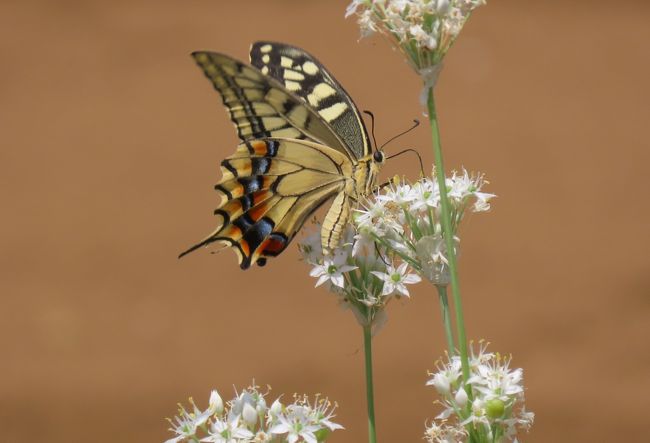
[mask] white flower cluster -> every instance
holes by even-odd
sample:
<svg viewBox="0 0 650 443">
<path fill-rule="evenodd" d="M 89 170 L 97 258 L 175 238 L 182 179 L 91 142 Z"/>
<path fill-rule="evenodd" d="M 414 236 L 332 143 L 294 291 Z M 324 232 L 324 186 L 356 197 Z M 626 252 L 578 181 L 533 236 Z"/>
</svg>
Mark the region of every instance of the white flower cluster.
<svg viewBox="0 0 650 443">
<path fill-rule="evenodd" d="M 306 262 L 314 266 L 309 274 L 317 279 L 316 287 L 326 283 L 329 290 L 337 295 L 344 306 L 352 309 L 360 324 L 380 327 L 386 319 L 384 308 L 391 299 L 410 296 L 407 286 L 421 281 L 420 274 L 437 285 L 448 285 L 449 279 L 445 245 L 440 222 L 440 192 L 436 181 L 434 177 L 422 179 L 413 184 L 395 182 L 385 188 L 366 202 L 363 209 L 357 209 L 353 215 L 353 224 L 348 226 L 342 246 L 328 255 L 323 255 L 320 228 L 299 243 L 299 248 Z M 483 212 L 490 209 L 490 199 L 495 196 L 481 191 L 485 181 L 481 174 L 471 175 L 464 169 L 461 175 L 455 172 L 446 181 L 452 214 L 452 226 L 455 234 L 466 211 Z"/>
<path fill-rule="evenodd" d="M 441 226 L 441 209 L 440 192 L 436 178 L 432 177 L 419 180 L 415 184 L 395 182 L 366 203 L 366 209 L 358 211 L 355 221 L 361 238 L 365 241 L 372 240 L 385 247 L 389 254 L 397 256 L 420 274 L 436 285 L 446 285 L 450 282 L 446 247 Z M 454 172 L 451 177 L 446 178 L 447 193 L 451 210 L 451 223 L 456 245 L 459 241 L 456 234 L 466 211 L 483 212 L 490 210 L 490 200 L 496 195 L 482 192 L 482 188 L 486 182 L 481 174 L 470 174 L 464 169 L 461 174 Z"/>
<path fill-rule="evenodd" d="M 473 441 L 484 442 L 507 442 L 516 441 L 516 435 L 519 430 L 528 430 L 533 423 L 534 413 L 525 411 L 524 402 L 523 369 L 510 369 L 510 358 L 505 358 L 497 354 L 486 352 L 486 345 L 481 345 L 477 354 L 472 350 L 470 358 L 470 376 L 466 385 L 462 381 L 461 362 L 459 356 L 453 356 L 445 362 L 438 362 L 438 370 L 426 384 L 434 386 L 442 398 L 440 402 L 445 408 L 436 418 L 439 422 L 430 424 L 425 433 L 425 439 L 431 443 L 458 443 L 466 441 L 469 432 L 473 437 Z M 448 420 L 454 415 L 457 420 L 452 424 L 448 424 Z"/>
<path fill-rule="evenodd" d="M 363 326 L 372 325 L 376 332 L 386 320 L 384 308 L 391 299 L 410 295 L 406 285 L 416 283 L 421 280 L 419 276 L 410 272 L 406 263 L 396 264 L 382 246 L 375 243 L 373 239 L 357 231 L 354 226 L 348 225 L 345 232 L 345 238 L 342 245 L 328 255 L 324 255 L 321 245 L 321 226 L 317 224 L 318 229 L 299 243 L 299 248 L 306 262 L 313 266 L 310 275 L 318 279 L 316 286 L 327 284 L 328 289 L 338 297 L 341 305 L 352 310 L 359 323 Z"/>
<path fill-rule="evenodd" d="M 354 0 L 346 9 L 346 17 L 357 14 L 362 37 L 378 32 L 388 36 L 393 43 L 403 52 L 409 63 L 424 80 L 426 89 L 434 86 L 440 71 L 442 59 L 453 44 L 474 9 L 485 4 L 487 0 Z"/>
<path fill-rule="evenodd" d="M 190 443 L 203 442 L 226 443 L 294 443 L 298 442 L 317 443 L 325 441 L 330 432 L 343 427 L 331 421 L 335 407 L 326 399 L 318 397 L 312 402 L 305 396 L 294 396 L 294 403 L 287 405 L 282 404 L 278 397 L 269 408 L 264 398 L 266 394 L 261 393 L 255 385 L 239 393 L 225 405 L 217 391 L 213 390 L 210 396 L 208 409 L 204 410 L 199 409 L 191 398 L 192 411 L 188 411 L 179 404 L 178 416 L 168 422 L 173 426 L 169 429 L 177 435 L 164 443 L 186 442 Z"/>
<path fill-rule="evenodd" d="M 459 34 L 473 10 L 486 3 L 486 0 L 354 0 L 347 8 L 345 18 L 357 13 L 362 36 L 367 36 L 375 32 L 381 32 L 392 36 L 400 47 L 430 52 L 436 52 L 435 56 L 442 58 Z"/>
</svg>

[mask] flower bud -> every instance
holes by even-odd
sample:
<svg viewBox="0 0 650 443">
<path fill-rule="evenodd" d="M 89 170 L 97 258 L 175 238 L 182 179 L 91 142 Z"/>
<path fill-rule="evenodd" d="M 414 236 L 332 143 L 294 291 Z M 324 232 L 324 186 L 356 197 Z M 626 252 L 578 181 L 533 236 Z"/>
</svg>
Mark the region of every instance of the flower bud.
<svg viewBox="0 0 650 443">
<path fill-rule="evenodd" d="M 254 407 L 247 403 L 243 406 L 242 417 L 245 423 L 249 426 L 254 426 L 257 422 L 258 417 L 257 412 Z"/>
<path fill-rule="evenodd" d="M 430 382 L 440 394 L 447 395 L 450 391 L 450 383 L 448 379 L 441 373 L 436 373 L 433 378 Z"/>
<path fill-rule="evenodd" d="M 466 392 L 464 387 L 460 387 L 457 392 L 454 398 L 456 404 L 461 408 L 462 408 L 466 405 L 468 400 L 468 396 Z"/>
<path fill-rule="evenodd" d="M 217 390 L 213 390 L 211 393 L 209 401 L 209 408 L 215 412 L 213 413 L 220 414 L 224 411 L 224 405 L 222 399 L 218 393 Z"/>
<path fill-rule="evenodd" d="M 485 404 L 486 415 L 491 418 L 497 418 L 502 417 L 505 411 L 505 405 L 503 401 L 497 398 L 488 400 Z"/>
<path fill-rule="evenodd" d="M 278 416 L 282 411 L 282 405 L 279 400 L 280 399 L 276 399 L 271 406 L 270 411 L 272 416 Z"/>
</svg>

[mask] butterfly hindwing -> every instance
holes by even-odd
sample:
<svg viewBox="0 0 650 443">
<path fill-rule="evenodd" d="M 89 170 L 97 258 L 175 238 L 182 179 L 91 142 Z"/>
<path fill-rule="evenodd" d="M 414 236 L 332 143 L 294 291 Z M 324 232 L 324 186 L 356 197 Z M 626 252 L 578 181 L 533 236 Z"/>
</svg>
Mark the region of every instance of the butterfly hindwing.
<svg viewBox="0 0 650 443">
<path fill-rule="evenodd" d="M 283 251 L 309 216 L 324 203 L 342 191 L 345 185 L 345 177 L 351 174 L 352 164 L 345 155 L 326 146 L 304 140 L 268 138 L 248 141 L 238 146 L 237 151 L 222 162 L 222 178 L 215 188 L 222 195 L 222 201 L 214 213 L 219 219 L 218 228 L 208 237 L 182 254 L 186 254 L 202 246 L 216 242 L 232 247 L 237 254 L 241 269 L 246 269 L 261 259 L 275 256 Z"/>
<path fill-rule="evenodd" d="M 255 42 L 252 46 L 250 52 L 251 64 L 260 70 L 262 74 L 272 77 L 282 84 L 285 88 L 300 98 L 317 112 L 337 133 L 357 159 L 365 156 L 371 153 L 371 147 L 366 129 L 357 107 L 344 89 L 319 61 L 302 49 L 281 43 L 267 42 Z"/>
</svg>

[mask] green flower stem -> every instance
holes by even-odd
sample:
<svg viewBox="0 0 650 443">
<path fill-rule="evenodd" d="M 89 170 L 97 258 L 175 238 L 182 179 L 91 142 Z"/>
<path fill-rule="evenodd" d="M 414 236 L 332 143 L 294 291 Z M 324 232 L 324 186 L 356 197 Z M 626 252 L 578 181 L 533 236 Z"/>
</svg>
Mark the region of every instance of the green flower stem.
<svg viewBox="0 0 650 443">
<path fill-rule="evenodd" d="M 438 291 L 441 308 L 442 317 L 446 336 L 449 355 L 456 355 L 456 350 L 454 344 L 454 340 L 453 336 L 450 312 L 449 307 L 446 286 L 444 285 L 435 285 Z"/>
<path fill-rule="evenodd" d="M 451 222 L 451 210 L 447 194 L 447 190 L 445 180 L 445 174 L 439 130 L 435 106 L 434 93 L 433 88 L 430 88 L 428 100 L 428 111 L 432 134 L 433 147 L 437 180 L 440 192 L 441 208 L 441 216 L 442 226 L 446 247 L 447 256 L 450 273 L 451 289 L 455 310 L 455 317 L 457 332 L 458 345 L 462 368 L 463 378 L 465 382 L 469 379 L 469 363 L 462 305 L 459 284 L 454 246 L 454 235 Z"/>
<path fill-rule="evenodd" d="M 367 405 L 369 438 L 369 443 L 376 443 L 377 441 L 376 437 L 374 403 L 373 381 L 372 364 L 372 342 L 371 325 L 367 325 L 363 327 L 364 335 L 365 367 L 367 401 Z"/>
</svg>

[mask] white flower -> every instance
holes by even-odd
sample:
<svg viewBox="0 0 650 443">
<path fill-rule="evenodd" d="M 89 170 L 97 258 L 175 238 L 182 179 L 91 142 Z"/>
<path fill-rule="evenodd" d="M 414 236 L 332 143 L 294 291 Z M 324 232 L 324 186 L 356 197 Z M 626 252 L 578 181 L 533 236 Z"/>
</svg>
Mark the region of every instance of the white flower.
<svg viewBox="0 0 650 443">
<path fill-rule="evenodd" d="M 278 416 L 278 423 L 270 429 L 270 433 L 277 435 L 287 434 L 287 443 L 293 443 L 301 438 L 308 443 L 317 443 L 315 432 L 321 429 L 318 425 L 311 423 L 303 408 L 298 407 L 292 408 L 287 407 L 287 414 L 282 414 Z"/>
<path fill-rule="evenodd" d="M 421 278 L 416 274 L 412 274 L 407 272 L 408 263 L 403 263 L 396 269 L 390 265 L 387 267 L 386 272 L 382 272 L 372 271 L 372 274 L 381 279 L 384 283 L 382 295 L 388 295 L 397 292 L 405 296 L 409 296 L 409 292 L 405 285 L 408 284 L 414 284 L 420 282 Z"/>
<path fill-rule="evenodd" d="M 361 38 L 367 37 L 373 34 L 377 31 L 377 27 L 373 18 L 371 10 L 364 10 L 359 16 L 358 23 L 360 27 L 361 31 Z"/>
<path fill-rule="evenodd" d="M 325 257 L 322 264 L 317 265 L 310 271 L 310 276 L 319 278 L 315 286 L 317 287 L 328 281 L 335 286 L 341 288 L 345 288 L 345 280 L 343 274 L 357 268 L 356 266 L 346 265 L 347 254 L 343 253 L 337 253 L 332 256 Z"/>
<path fill-rule="evenodd" d="M 224 406 L 223 401 L 219 394 L 217 390 L 212 390 L 209 400 L 209 406 L 208 410 L 213 411 L 211 415 L 215 413 L 220 414 L 224 411 Z"/>
<path fill-rule="evenodd" d="M 209 435 L 207 437 L 200 439 L 201 442 L 224 443 L 242 443 L 242 441 L 250 441 L 255 435 L 245 427 L 240 427 L 240 417 L 237 416 L 233 419 L 216 419 L 211 426 Z"/>
<path fill-rule="evenodd" d="M 479 365 L 474 376 L 467 381 L 474 386 L 474 389 L 482 393 L 486 400 L 497 398 L 504 402 L 510 403 L 514 399 L 516 395 L 523 392 L 523 387 L 521 384 L 523 377 L 523 370 L 520 368 L 513 370 L 509 369 L 510 360 L 495 358 L 483 364 Z"/>
<path fill-rule="evenodd" d="M 364 4 L 366 2 L 363 0 L 353 0 L 348 6 L 346 9 L 345 18 L 347 18 L 352 15 L 356 13 L 358 7 Z"/>
<path fill-rule="evenodd" d="M 322 400 L 317 399 L 313 407 L 305 396 L 299 398 L 292 404 L 287 406 L 282 413 L 278 414 L 276 423 L 270 428 L 269 432 L 274 435 L 280 435 L 287 434 L 286 439 L 287 443 L 293 443 L 302 438 L 305 442 L 312 443 L 317 443 L 316 433 L 321 430 L 326 428 L 332 431 L 343 428 L 342 426 L 331 421 L 333 417 L 333 410 L 330 403 L 326 399 Z"/>
<path fill-rule="evenodd" d="M 459 175 L 455 171 L 452 177 L 447 179 L 446 182 L 449 189 L 448 196 L 454 205 L 462 209 L 467 203 L 468 199 L 474 197 L 475 201 L 473 207 L 473 212 L 484 212 L 490 209 L 489 200 L 495 197 L 494 194 L 479 192 L 485 183 L 483 175 L 478 174 L 474 175 L 470 175 L 467 171 L 463 169 L 463 173 Z"/>
<path fill-rule="evenodd" d="M 451 386 L 451 382 L 449 378 L 444 374 L 440 373 L 437 373 L 425 384 L 429 385 L 433 385 L 440 394 L 446 395 L 450 392 Z"/>
<path fill-rule="evenodd" d="M 179 416 L 175 417 L 176 424 L 170 420 L 173 427 L 169 429 L 178 435 L 164 443 L 175 443 L 195 436 L 197 429 L 205 424 L 212 416 L 223 413 L 223 401 L 216 390 L 212 390 L 209 400 L 209 406 L 205 411 L 201 411 L 190 397 L 190 402 L 193 408 L 193 413 L 187 411 L 182 407 L 179 408 Z"/>
<path fill-rule="evenodd" d="M 383 202 L 390 202 L 402 207 L 407 207 L 416 197 L 412 187 L 407 183 L 397 184 L 394 183 L 387 187 L 385 194 L 379 194 L 375 200 Z"/>
<path fill-rule="evenodd" d="M 418 25 L 410 25 L 409 31 L 416 43 L 422 47 L 432 50 L 436 48 L 438 44 L 435 33 L 434 35 L 427 32 L 423 29 L 421 25 L 417 24 Z"/>
<path fill-rule="evenodd" d="M 283 406 L 278 397 L 272 404 L 269 410 L 269 415 L 268 413 L 269 421 L 271 422 L 276 419 L 277 416 L 281 413 L 283 409 Z"/>
<path fill-rule="evenodd" d="M 355 209 L 354 221 L 359 231 L 369 234 L 374 234 L 381 236 L 385 235 L 387 231 L 393 230 L 400 231 L 400 226 L 394 219 L 392 212 L 386 206 L 388 202 L 395 202 L 398 201 L 386 195 L 379 195 L 372 201 L 367 201 L 365 209 Z"/>
<path fill-rule="evenodd" d="M 490 208 L 489 200 L 495 197 L 497 195 L 493 194 L 480 192 L 474 192 L 474 196 L 477 197 L 473 207 L 473 212 L 487 212 Z"/>
<path fill-rule="evenodd" d="M 334 418 L 334 411 L 335 407 L 326 399 L 318 401 L 316 401 L 317 405 L 313 408 L 311 414 L 313 418 L 316 422 L 332 431 L 340 429 L 344 429 L 344 427 L 339 424 L 333 422 L 331 419 Z"/>
<path fill-rule="evenodd" d="M 463 175 L 458 175 L 455 171 L 451 178 L 446 178 L 446 184 L 449 190 L 448 193 L 448 197 L 458 203 L 462 202 L 467 197 L 472 193 L 475 188 L 474 180 L 469 175 L 467 171 L 463 169 Z"/>
<path fill-rule="evenodd" d="M 175 443 L 180 442 L 186 439 L 193 438 L 196 434 L 198 426 L 193 415 L 181 408 L 178 416 L 174 417 L 174 421 L 168 420 L 173 427 L 168 429 L 178 435 L 173 438 L 169 439 L 164 443 Z"/>
<path fill-rule="evenodd" d="M 440 204 L 440 194 L 438 185 L 431 180 L 425 179 L 427 180 L 422 180 L 416 183 L 413 188 L 413 198 L 412 209 L 423 211 L 427 211 L 431 208 L 438 208 Z"/>
<path fill-rule="evenodd" d="M 424 236 L 417 241 L 415 245 L 418 260 L 421 267 L 423 276 L 436 285 L 448 285 L 450 281 L 450 273 L 448 265 L 448 260 L 446 256 L 446 244 L 442 235 L 438 232 L 437 234 Z"/>
<path fill-rule="evenodd" d="M 468 396 L 466 391 L 464 387 L 462 385 L 458 390 L 454 397 L 454 400 L 456 404 L 459 408 L 464 408 L 467 403 L 468 399 Z"/>
<path fill-rule="evenodd" d="M 451 426 L 446 424 L 444 420 L 442 420 L 440 425 L 435 422 L 428 426 L 425 432 L 425 438 L 428 443 L 459 443 L 463 442 L 467 434 L 465 429 L 461 425 Z"/>
<path fill-rule="evenodd" d="M 253 427 L 257 423 L 258 417 L 256 409 L 252 406 L 247 403 L 243 405 L 242 417 L 244 421 L 249 427 Z"/>
</svg>

